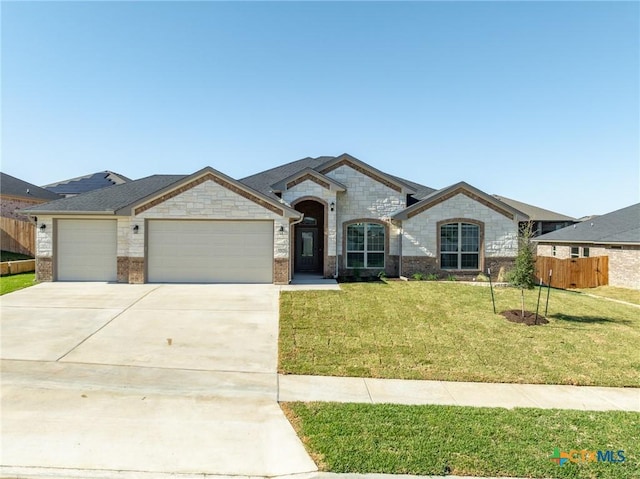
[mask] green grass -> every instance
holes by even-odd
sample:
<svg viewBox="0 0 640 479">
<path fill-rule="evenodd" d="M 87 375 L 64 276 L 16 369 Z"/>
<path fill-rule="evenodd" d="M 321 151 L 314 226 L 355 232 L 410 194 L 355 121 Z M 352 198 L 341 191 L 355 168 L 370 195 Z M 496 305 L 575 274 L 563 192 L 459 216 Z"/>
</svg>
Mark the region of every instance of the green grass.
<svg viewBox="0 0 640 479">
<path fill-rule="evenodd" d="M 322 403 L 284 403 L 283 408 L 321 470 L 339 473 L 379 473 L 437 475 L 453 474 L 457 475 L 623 479 L 640 477 L 640 414 L 628 412 L 595 412 L 556 410 L 481 408 L 450 406 L 414 406 Z M 572 450 L 623 450 L 627 461 L 621 463 L 568 463 L 561 467 L 548 460 L 555 448 L 568 452 Z"/>
<path fill-rule="evenodd" d="M 282 373 L 462 381 L 565 384 L 611 386 L 640 386 L 640 317 L 638 308 L 561 290 L 551 290 L 547 325 L 530 327 L 506 321 L 502 316 L 493 314 L 489 288 L 456 283 L 430 282 L 390 282 L 383 283 L 341 284 L 342 291 L 297 291 L 281 293 L 279 368 Z M 520 291 L 512 288 L 495 288 L 495 294 L 498 311 L 520 308 Z M 537 290 L 527 292 L 527 309 L 535 310 L 537 295 Z M 545 312 L 543 293 L 541 312 Z"/>
<path fill-rule="evenodd" d="M 23 273 L 18 275 L 6 276 L 0 277 L 0 296 L 20 289 L 26 288 L 35 284 L 35 273 Z"/>
<path fill-rule="evenodd" d="M 0 262 L 13 261 L 33 259 L 33 257 L 26 255 L 5 251 L 0 251 Z"/>
<path fill-rule="evenodd" d="M 580 289 L 575 291 L 587 294 L 591 294 L 608 298 L 627 302 L 640 305 L 640 291 L 631 289 L 608 286 L 602 286 L 596 288 Z"/>
</svg>

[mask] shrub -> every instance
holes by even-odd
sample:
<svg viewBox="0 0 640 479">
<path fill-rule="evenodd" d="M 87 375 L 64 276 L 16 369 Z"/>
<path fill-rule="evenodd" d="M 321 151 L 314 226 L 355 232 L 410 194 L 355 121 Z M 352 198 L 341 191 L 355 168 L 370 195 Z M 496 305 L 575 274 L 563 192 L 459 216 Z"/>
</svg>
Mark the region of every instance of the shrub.
<svg viewBox="0 0 640 479">
<path fill-rule="evenodd" d="M 421 281 L 424 280 L 425 277 L 424 274 L 420 273 L 414 273 L 412 276 L 413 279 L 417 281 Z"/>
</svg>

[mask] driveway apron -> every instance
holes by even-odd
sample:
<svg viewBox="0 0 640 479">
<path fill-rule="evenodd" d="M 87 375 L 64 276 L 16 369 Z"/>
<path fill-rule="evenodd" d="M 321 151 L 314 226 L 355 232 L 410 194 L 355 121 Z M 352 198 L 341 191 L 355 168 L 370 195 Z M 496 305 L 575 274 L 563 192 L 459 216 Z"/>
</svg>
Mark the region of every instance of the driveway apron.
<svg viewBox="0 0 640 479">
<path fill-rule="evenodd" d="M 45 283 L 1 297 L 2 433 L 1 475 L 14 474 L 107 477 L 112 473 L 203 474 L 270 476 L 316 471 L 315 466 L 277 404 L 278 287 L 270 285 L 133 285 L 94 283 Z"/>
</svg>

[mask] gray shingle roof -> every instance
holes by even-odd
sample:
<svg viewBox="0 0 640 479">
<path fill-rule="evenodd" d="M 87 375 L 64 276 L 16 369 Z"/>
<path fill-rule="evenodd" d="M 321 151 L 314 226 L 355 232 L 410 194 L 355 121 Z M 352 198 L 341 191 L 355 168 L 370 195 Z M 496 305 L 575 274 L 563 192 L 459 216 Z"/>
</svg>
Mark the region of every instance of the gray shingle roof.
<svg viewBox="0 0 640 479">
<path fill-rule="evenodd" d="M 60 199 L 59 195 L 35 185 L 14 177 L 5 173 L 0 173 L 0 193 L 8 195 L 33 199 L 46 200 Z"/>
<path fill-rule="evenodd" d="M 322 165 L 336 158 L 332 156 L 322 156 L 315 158 L 307 157 L 287 164 L 257 173 L 239 180 L 242 183 L 264 194 L 273 198 L 278 198 L 271 190 L 271 186 L 307 168 L 311 168 L 318 171 Z M 385 173 L 390 177 L 416 190 L 415 197 L 419 199 L 435 191 L 434 189 L 402 178 Z"/>
<path fill-rule="evenodd" d="M 415 182 L 404 179 L 400 177 L 389 175 L 401 182 L 406 184 L 416 190 L 416 193 L 412 195 L 417 199 L 420 200 L 433 193 L 437 190 Z"/>
<path fill-rule="evenodd" d="M 239 180 L 242 183 L 274 199 L 279 199 L 271 190 L 271 185 L 276 183 L 307 168 L 314 169 L 334 157 L 326 156 L 315 158 L 308 157 L 257 173 Z"/>
<path fill-rule="evenodd" d="M 187 175 L 155 175 L 106 188 L 94 190 L 83 194 L 62 199 L 30 208 L 22 211 L 35 214 L 50 213 L 66 213 L 97 212 L 112 213 L 144 198 L 172 184 L 184 179 Z"/>
<path fill-rule="evenodd" d="M 576 221 L 576 219 L 572 217 L 541 208 L 525 203 L 498 195 L 494 195 L 493 196 L 501 201 L 526 214 L 527 214 L 532 221 Z"/>
<path fill-rule="evenodd" d="M 75 195 L 131 181 L 130 179 L 120 174 L 109 171 L 103 171 L 45 185 L 42 187 L 56 193 L 64 195 Z"/>
<path fill-rule="evenodd" d="M 613 244 L 640 244 L 640 203 L 638 203 L 592 219 L 534 238 L 534 241 L 541 242 Z"/>
</svg>

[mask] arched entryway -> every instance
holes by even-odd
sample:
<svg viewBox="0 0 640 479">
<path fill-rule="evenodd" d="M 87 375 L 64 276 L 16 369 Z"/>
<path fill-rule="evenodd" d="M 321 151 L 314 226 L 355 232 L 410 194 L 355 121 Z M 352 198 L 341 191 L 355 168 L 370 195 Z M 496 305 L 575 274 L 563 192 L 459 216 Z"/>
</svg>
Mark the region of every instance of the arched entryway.
<svg viewBox="0 0 640 479">
<path fill-rule="evenodd" d="M 307 199 L 298 202 L 294 204 L 294 208 L 304 214 L 304 219 L 294 227 L 294 273 L 323 274 L 324 263 L 325 243 L 325 205 L 318 201 Z"/>
</svg>

